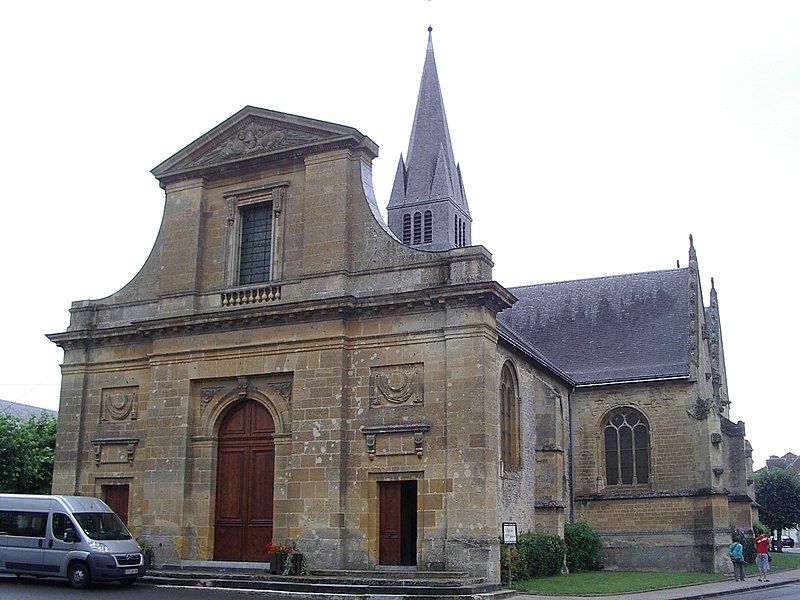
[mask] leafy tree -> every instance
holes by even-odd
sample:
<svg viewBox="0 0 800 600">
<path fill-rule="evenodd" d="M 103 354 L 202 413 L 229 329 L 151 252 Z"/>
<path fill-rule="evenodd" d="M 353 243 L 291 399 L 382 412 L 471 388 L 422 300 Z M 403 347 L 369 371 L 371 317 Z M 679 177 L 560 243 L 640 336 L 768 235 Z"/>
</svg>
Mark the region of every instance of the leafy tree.
<svg viewBox="0 0 800 600">
<path fill-rule="evenodd" d="M 46 494 L 51 492 L 56 425 L 56 418 L 45 414 L 25 420 L 6 414 L 0 414 L 0 488 L 0 492 Z"/>
<path fill-rule="evenodd" d="M 759 520 L 771 530 L 777 530 L 779 538 L 783 529 L 789 529 L 800 525 L 800 476 L 789 470 L 782 468 L 771 468 L 758 474 L 755 482 L 756 500 L 759 505 Z"/>
</svg>

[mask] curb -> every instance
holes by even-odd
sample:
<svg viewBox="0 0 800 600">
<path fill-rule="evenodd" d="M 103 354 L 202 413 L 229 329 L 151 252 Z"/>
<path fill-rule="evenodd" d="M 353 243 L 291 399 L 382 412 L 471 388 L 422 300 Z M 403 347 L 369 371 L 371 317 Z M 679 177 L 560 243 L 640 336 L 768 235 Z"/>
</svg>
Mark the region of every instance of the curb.
<svg viewBox="0 0 800 600">
<path fill-rule="evenodd" d="M 688 600 L 717 597 L 745 592 L 749 592 L 781 586 L 794 583 L 800 583 L 800 577 L 779 581 L 757 582 L 756 583 L 745 587 L 735 588 L 728 590 L 722 590 L 714 592 L 708 592 L 695 595 L 687 596 L 682 600 Z"/>
</svg>

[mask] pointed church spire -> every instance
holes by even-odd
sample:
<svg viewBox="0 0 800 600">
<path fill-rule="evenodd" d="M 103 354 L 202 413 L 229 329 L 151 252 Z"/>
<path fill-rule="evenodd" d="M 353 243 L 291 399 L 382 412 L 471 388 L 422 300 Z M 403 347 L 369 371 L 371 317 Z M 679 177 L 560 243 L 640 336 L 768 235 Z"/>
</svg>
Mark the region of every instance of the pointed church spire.
<svg viewBox="0 0 800 600">
<path fill-rule="evenodd" d="M 432 28 L 429 27 L 426 54 L 409 144 L 405 163 L 398 167 L 388 207 L 389 225 L 393 232 L 402 239 L 403 220 L 406 214 L 411 214 L 411 223 L 415 222 L 413 214 L 430 212 L 431 218 L 430 236 L 412 236 L 422 242 L 412 245 L 429 250 L 443 250 L 471 244 L 471 220 L 459 168 L 454 157 L 435 60 L 432 39 Z"/>
</svg>

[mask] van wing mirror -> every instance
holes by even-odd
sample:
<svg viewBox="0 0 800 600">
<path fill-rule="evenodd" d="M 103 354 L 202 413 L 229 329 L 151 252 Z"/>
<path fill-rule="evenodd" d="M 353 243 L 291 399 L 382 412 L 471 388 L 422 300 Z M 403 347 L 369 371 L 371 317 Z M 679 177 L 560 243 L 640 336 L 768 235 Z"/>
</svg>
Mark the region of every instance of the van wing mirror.
<svg viewBox="0 0 800 600">
<path fill-rule="evenodd" d="M 74 543 L 78 541 L 78 536 L 74 529 L 66 529 L 64 536 L 64 541 L 68 543 Z"/>
</svg>

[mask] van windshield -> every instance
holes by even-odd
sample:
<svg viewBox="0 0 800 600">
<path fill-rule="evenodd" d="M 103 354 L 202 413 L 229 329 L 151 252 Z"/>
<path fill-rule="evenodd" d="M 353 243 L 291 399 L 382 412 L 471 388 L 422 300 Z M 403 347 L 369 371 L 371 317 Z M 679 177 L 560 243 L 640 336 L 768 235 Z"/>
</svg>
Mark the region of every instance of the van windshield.
<svg viewBox="0 0 800 600">
<path fill-rule="evenodd" d="M 116 514 L 112 513 L 73 513 L 80 526 L 88 537 L 95 540 L 124 540 L 131 539 L 131 535 L 125 526 Z"/>
</svg>

